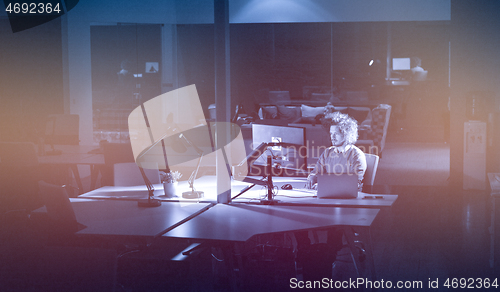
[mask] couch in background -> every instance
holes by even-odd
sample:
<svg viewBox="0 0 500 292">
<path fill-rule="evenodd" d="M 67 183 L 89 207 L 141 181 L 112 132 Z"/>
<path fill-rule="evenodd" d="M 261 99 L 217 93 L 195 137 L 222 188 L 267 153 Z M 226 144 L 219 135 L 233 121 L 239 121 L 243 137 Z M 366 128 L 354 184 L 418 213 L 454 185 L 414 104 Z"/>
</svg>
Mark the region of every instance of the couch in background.
<svg viewBox="0 0 500 292">
<path fill-rule="evenodd" d="M 382 158 L 382 152 L 384 148 L 388 129 L 392 106 L 385 104 L 381 104 L 376 107 L 372 109 L 372 118 L 371 122 L 369 126 L 366 125 L 359 128 L 358 130 L 359 136 L 357 144 L 363 150 L 367 153 L 375 154 Z"/>
<path fill-rule="evenodd" d="M 259 119 L 254 122 L 262 124 L 302 127 L 306 129 L 306 138 L 308 150 L 309 164 L 317 158 L 325 148 L 330 146 L 330 138 L 327 130 L 323 128 L 318 116 L 324 113 L 324 106 L 317 107 L 313 107 L 305 105 L 271 105 L 263 104 L 259 110 Z M 373 108 L 358 106 L 334 106 L 335 111 L 339 111 L 348 114 L 358 122 L 359 138 L 356 145 L 361 148 L 364 152 L 381 155 L 385 144 L 391 109 L 391 105 L 380 104 Z"/>
</svg>

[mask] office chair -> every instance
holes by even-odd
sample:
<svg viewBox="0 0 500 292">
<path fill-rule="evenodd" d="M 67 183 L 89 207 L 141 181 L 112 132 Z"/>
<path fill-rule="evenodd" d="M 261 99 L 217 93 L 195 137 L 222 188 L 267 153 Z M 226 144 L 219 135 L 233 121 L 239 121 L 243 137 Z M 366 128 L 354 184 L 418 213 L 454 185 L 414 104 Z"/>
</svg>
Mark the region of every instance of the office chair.
<svg viewBox="0 0 500 292">
<path fill-rule="evenodd" d="M 70 202 L 68 194 L 65 185 L 61 186 L 47 183 L 40 180 L 39 185 L 40 195 L 47 209 L 47 216 L 50 220 L 50 225 L 54 228 L 67 229 L 68 232 L 73 233 L 77 231 L 76 225 L 77 223 L 75 214 Z"/>
<path fill-rule="evenodd" d="M 110 186 L 114 185 L 114 164 L 118 163 L 122 163 L 135 162 L 135 160 L 132 149 L 130 143 L 107 143 L 107 142 L 102 145 L 105 164 L 104 166 L 99 167 L 101 174 L 101 186 Z M 92 186 L 95 182 L 97 173 L 92 180 Z"/>
<path fill-rule="evenodd" d="M 40 180 L 40 175 L 38 159 L 34 144 L 29 142 L 1 142 L 0 147 L 0 214 L 10 211 L 24 209 L 28 212 L 42 206 L 38 193 L 38 180 Z"/>
<path fill-rule="evenodd" d="M 32 212 L 31 217 L 32 225 L 46 236 L 46 241 L 39 241 L 39 247 L 40 255 L 34 259 L 32 275 L 36 282 L 49 290 L 57 291 L 74 290 L 74 286 L 78 287 L 77 291 L 114 291 L 116 286 L 117 262 L 117 252 L 113 249 L 105 248 L 75 236 L 75 232 L 87 227 L 77 222 L 77 217 L 73 209 L 65 186 L 55 185 L 40 181 L 39 183 L 40 195 L 46 207 L 46 212 Z"/>
<path fill-rule="evenodd" d="M 379 157 L 377 155 L 365 153 L 367 168 L 364 175 L 363 181 L 363 192 L 372 193 L 372 191 L 378 166 L 379 161 Z"/>
<path fill-rule="evenodd" d="M 364 176 L 363 181 L 363 192 L 371 193 L 372 191 L 378 166 L 379 158 L 377 155 L 371 154 L 365 154 L 367 166 Z M 358 257 L 360 262 L 364 261 L 366 257 L 366 252 L 364 243 L 358 239 L 359 235 L 353 229 L 349 227 L 351 229 L 346 231 L 354 237 L 354 245 L 359 251 Z M 351 249 L 350 251 L 351 257 L 354 263 L 356 263 L 354 259 L 355 255 Z M 319 241 L 317 232 L 313 232 L 316 241 Z M 355 265 L 356 271 L 359 268 Z M 345 228 L 342 233 L 346 232 Z M 347 237 L 347 234 L 343 235 Z"/>
<path fill-rule="evenodd" d="M 427 79 L 428 71 L 424 70 L 426 71 L 416 71 L 413 76 L 412 81 L 418 81 L 416 82 L 425 81 Z"/>
<path fill-rule="evenodd" d="M 366 160 L 367 166 L 364 176 L 363 181 L 363 192 L 372 193 L 373 187 L 378 166 L 379 158 L 377 155 L 365 153 Z M 355 246 L 359 252 L 358 256 L 359 262 L 363 262 L 366 257 L 366 252 L 365 245 L 362 241 L 358 239 L 360 234 L 356 233 L 353 228 L 348 228 L 350 229 L 346 231 L 344 228 L 344 232 L 348 232 L 352 236 L 354 237 L 353 241 Z M 355 265 L 356 271 L 359 268 L 356 266 L 355 255 L 351 249 L 350 251 L 351 257 Z M 346 233 L 345 236 L 349 236 Z"/>
<path fill-rule="evenodd" d="M 43 143 L 51 146 L 51 150 L 43 151 L 47 155 L 61 155 L 63 151 L 54 145 L 79 145 L 80 142 L 79 137 L 79 115 L 75 114 L 54 114 L 47 117 L 45 124 L 45 129 L 43 137 L 44 138 Z M 64 169 L 69 168 L 77 182 L 78 187 L 76 188 L 79 194 L 83 193 L 82 185 L 80 181 L 80 176 L 78 168 L 76 164 L 70 164 L 68 165 L 62 165 L 57 168 Z M 70 190 L 67 191 L 71 194 Z"/>
<path fill-rule="evenodd" d="M 130 162 L 126 163 L 118 163 L 114 164 L 114 186 L 131 186 L 144 185 L 145 183 L 138 166 L 135 162 Z M 152 168 L 153 169 L 144 168 L 144 172 L 152 184 L 161 184 L 160 176 L 157 164 L 156 165 L 156 169 Z"/>
</svg>

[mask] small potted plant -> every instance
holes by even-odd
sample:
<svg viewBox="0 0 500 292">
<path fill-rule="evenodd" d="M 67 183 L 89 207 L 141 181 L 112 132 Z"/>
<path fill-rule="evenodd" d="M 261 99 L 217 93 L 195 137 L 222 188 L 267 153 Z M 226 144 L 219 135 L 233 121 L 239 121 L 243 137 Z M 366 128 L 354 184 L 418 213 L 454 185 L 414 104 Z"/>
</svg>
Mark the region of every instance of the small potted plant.
<svg viewBox="0 0 500 292">
<path fill-rule="evenodd" d="M 176 197 L 176 190 L 178 182 L 178 181 L 182 176 L 182 174 L 178 171 L 173 171 L 167 172 L 167 173 L 162 171 L 160 174 L 161 179 L 164 189 L 165 196 L 170 197 Z"/>
</svg>

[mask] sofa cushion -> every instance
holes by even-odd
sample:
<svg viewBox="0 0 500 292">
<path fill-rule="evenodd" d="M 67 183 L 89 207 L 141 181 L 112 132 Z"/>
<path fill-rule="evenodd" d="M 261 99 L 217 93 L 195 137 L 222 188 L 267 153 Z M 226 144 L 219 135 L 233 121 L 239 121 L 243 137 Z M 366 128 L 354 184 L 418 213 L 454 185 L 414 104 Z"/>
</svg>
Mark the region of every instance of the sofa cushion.
<svg viewBox="0 0 500 292">
<path fill-rule="evenodd" d="M 358 123 L 358 125 L 362 123 L 367 117 L 370 111 L 369 109 L 358 109 L 353 107 L 349 107 L 347 110 L 347 114 L 351 117 L 355 119 Z"/>
<path fill-rule="evenodd" d="M 262 110 L 262 118 L 265 119 L 277 119 L 279 118 L 278 114 L 278 110 L 276 106 L 265 106 L 261 108 Z"/>
<path fill-rule="evenodd" d="M 319 114 L 323 114 L 325 109 L 325 107 L 313 107 L 305 105 L 301 105 L 301 116 L 307 118 L 312 118 L 316 117 Z"/>
<path fill-rule="evenodd" d="M 290 123 L 294 121 L 299 117 L 300 117 L 300 108 L 294 106 L 290 107 L 279 105 L 277 106 L 278 110 L 278 114 L 279 118 L 285 120 L 289 123 Z"/>
<path fill-rule="evenodd" d="M 341 107 L 335 106 L 334 109 L 334 111 L 336 111 L 346 114 L 348 114 L 348 107 Z"/>
</svg>

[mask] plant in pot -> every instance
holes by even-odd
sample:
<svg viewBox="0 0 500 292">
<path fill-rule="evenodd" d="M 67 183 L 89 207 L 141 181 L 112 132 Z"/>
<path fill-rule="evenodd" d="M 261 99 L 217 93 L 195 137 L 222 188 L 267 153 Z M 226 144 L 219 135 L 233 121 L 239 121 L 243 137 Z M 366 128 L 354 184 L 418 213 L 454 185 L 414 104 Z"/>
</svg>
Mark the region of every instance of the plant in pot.
<svg viewBox="0 0 500 292">
<path fill-rule="evenodd" d="M 165 172 L 161 171 L 163 172 L 160 172 L 161 181 L 163 185 L 164 189 L 164 193 L 166 197 L 176 197 L 176 190 L 178 182 L 178 181 L 182 176 L 182 175 L 179 171 L 175 171 Z"/>
</svg>

